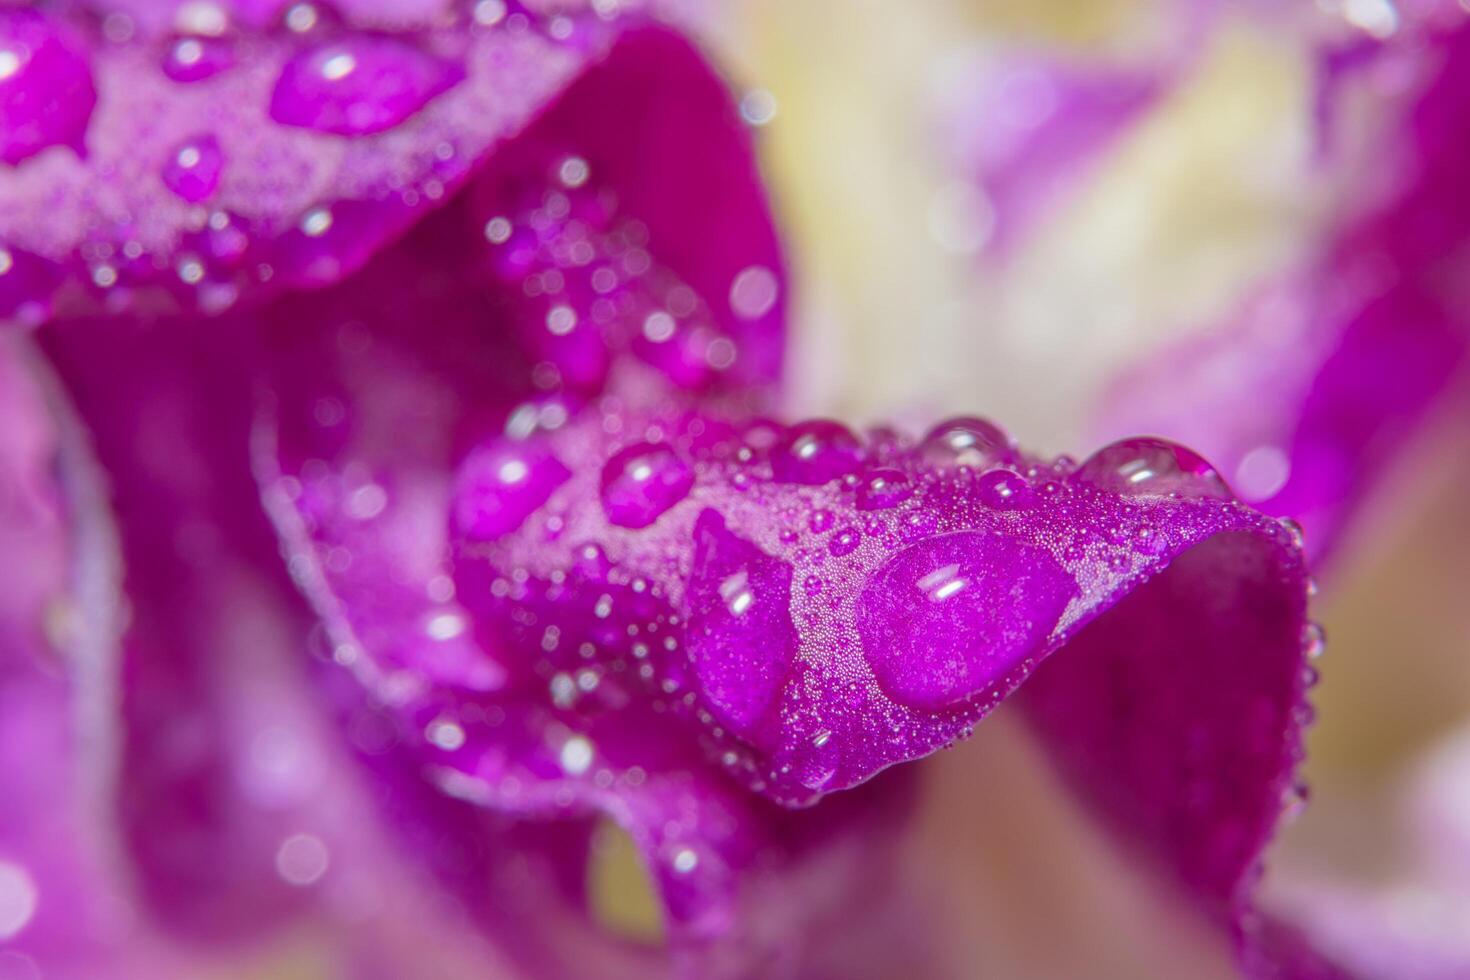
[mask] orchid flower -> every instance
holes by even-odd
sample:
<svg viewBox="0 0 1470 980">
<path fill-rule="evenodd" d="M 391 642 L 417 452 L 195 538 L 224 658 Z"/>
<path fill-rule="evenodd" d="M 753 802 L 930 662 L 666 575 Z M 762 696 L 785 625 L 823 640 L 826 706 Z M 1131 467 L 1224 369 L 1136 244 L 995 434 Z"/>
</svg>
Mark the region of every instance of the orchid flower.
<svg viewBox="0 0 1470 980">
<path fill-rule="evenodd" d="M 1196 451 L 1151 435 L 1102 439 L 1075 458 L 1027 452 L 991 421 L 954 415 L 913 430 L 793 417 L 800 379 L 785 368 L 788 274 L 746 122 L 674 12 L 566 2 L 140 3 L 115 1 L 0 11 L 0 303 L 8 322 L 0 354 L 0 534 L 15 557 L 0 616 L 6 805 L 0 813 L 0 968 L 52 977 L 209 974 L 225 957 L 290 955 L 294 936 L 318 937 L 330 976 L 827 976 L 950 975 L 984 968 L 950 961 L 897 848 L 914 800 L 914 762 L 973 734 L 1009 698 L 1085 811 L 1159 892 L 1230 942 L 1247 976 L 1340 975 L 1253 899 L 1265 845 L 1302 793 L 1296 778 L 1321 635 L 1308 618 L 1309 569 L 1293 504 L 1255 510 Z M 653 883 L 663 943 L 615 929 L 620 912 L 599 888 L 615 826 Z M 1311 288 L 1365 236 L 1397 243 L 1394 223 L 1371 214 L 1303 275 Z M 1451 147 L 1397 193 L 1435 208 L 1456 163 Z M 1423 117 L 1457 119 L 1449 85 L 1405 96 Z M 1320 461 L 1303 453 L 1290 472 L 1314 476 Z"/>
</svg>

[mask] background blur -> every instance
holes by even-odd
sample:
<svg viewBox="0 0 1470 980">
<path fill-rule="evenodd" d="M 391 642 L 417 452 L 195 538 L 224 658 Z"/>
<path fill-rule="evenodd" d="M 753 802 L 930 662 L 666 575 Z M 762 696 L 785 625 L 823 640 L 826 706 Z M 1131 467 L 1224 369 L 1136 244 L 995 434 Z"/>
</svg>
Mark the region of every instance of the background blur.
<svg viewBox="0 0 1470 980">
<path fill-rule="evenodd" d="M 1126 0 L 750 0 L 730 6 L 716 27 L 749 118 L 759 123 L 766 166 L 793 267 L 798 409 L 864 420 L 977 413 L 1000 420 L 1028 447 L 1083 455 L 1095 445 L 1090 411 L 1115 373 L 1181 333 L 1219 323 L 1246 288 L 1310 249 L 1353 178 L 1374 167 L 1374 106 L 1362 99 L 1345 106 L 1330 174 L 1313 168 L 1314 73 L 1303 34 L 1281 29 L 1287 7 L 1335 27 L 1380 35 L 1397 24 L 1389 2 L 1283 4 L 1263 18 L 1243 4 L 1198 39 L 1177 4 Z M 1314 611 L 1329 635 L 1306 770 L 1312 802 L 1276 845 L 1265 887 L 1272 906 L 1346 930 L 1360 913 L 1405 942 L 1426 939 L 1470 954 L 1470 862 L 1436 849 L 1470 843 L 1470 740 L 1456 733 L 1470 722 L 1470 515 L 1466 399 L 1458 394 L 1388 476 L 1325 573 Z M 999 976 L 1208 976 L 1188 933 L 1160 946 L 1164 919 L 1137 915 L 1144 891 L 1117 894 L 1125 860 L 1106 851 L 1025 753 L 1033 751 L 1003 709 L 969 743 L 924 763 L 930 794 L 914 861 L 939 887 L 976 962 Z M 1023 243 L 998 264 L 984 258 L 995 217 L 975 182 L 974 163 L 988 135 L 1013 123 L 1007 112 L 1046 111 L 1046 93 L 1008 66 L 1029 58 L 1087 66 L 1164 66 L 1197 44 L 1171 92 L 1070 180 Z M 984 93 L 1008 93 L 999 107 Z"/>
</svg>

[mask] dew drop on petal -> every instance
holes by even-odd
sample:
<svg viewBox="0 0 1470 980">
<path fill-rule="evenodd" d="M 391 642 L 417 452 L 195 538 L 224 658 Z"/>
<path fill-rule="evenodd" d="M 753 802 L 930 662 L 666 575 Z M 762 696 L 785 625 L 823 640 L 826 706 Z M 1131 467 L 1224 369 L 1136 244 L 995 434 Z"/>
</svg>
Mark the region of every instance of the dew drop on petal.
<svg viewBox="0 0 1470 980">
<path fill-rule="evenodd" d="M 185 201 L 196 203 L 207 199 L 217 188 L 224 163 L 224 156 L 214 135 L 207 134 L 184 141 L 169 155 L 162 172 L 162 179 L 168 188 Z"/>
<path fill-rule="evenodd" d="M 845 557 L 857 549 L 862 539 L 861 533 L 856 528 L 846 527 L 835 532 L 828 542 L 828 550 L 835 557 Z"/>
<path fill-rule="evenodd" d="M 646 527 L 669 509 L 687 496 L 694 483 L 694 474 L 690 465 L 668 444 L 646 442 L 629 446 L 612 457 L 604 467 L 601 484 L 601 498 L 605 513 L 613 524 L 633 528 Z"/>
<path fill-rule="evenodd" d="M 570 471 L 538 442 L 503 439 L 473 451 L 463 463 L 456 478 L 454 516 L 459 532 L 474 540 L 490 540 L 514 531 L 549 499 L 552 493 L 571 476 Z"/>
<path fill-rule="evenodd" d="M 932 710 L 949 706 L 1001 679 L 1026 658 L 1038 652 L 1078 587 L 1050 553 L 1025 542 L 987 532 L 965 530 L 920 541 L 899 552 L 874 574 L 859 597 L 857 624 L 864 651 L 881 685 L 895 700 L 913 707 Z"/>
<path fill-rule="evenodd" d="M 1009 438 L 999 427 L 983 419 L 968 417 L 959 417 L 938 423 L 924 438 L 920 445 L 920 457 L 929 464 L 944 468 L 963 466 L 978 470 L 987 469 L 997 464 L 1011 461 L 1015 457 Z"/>
<path fill-rule="evenodd" d="M 170 45 L 165 55 L 162 66 L 164 74 L 173 81 L 181 83 L 191 83 L 209 78 L 233 66 L 235 59 L 234 51 L 230 42 L 224 38 L 201 36 L 183 36 L 175 39 Z"/>
<path fill-rule="evenodd" d="M 1079 466 L 1071 478 L 1106 491 L 1126 496 L 1172 495 L 1195 498 L 1232 499 L 1233 494 L 1218 473 L 1201 457 L 1187 448 L 1162 439 L 1144 437 L 1124 440 L 1106 446 L 1094 453 Z"/>
<path fill-rule="evenodd" d="M 693 565 L 688 593 L 689 613 L 687 648 L 699 684 L 715 713 L 737 734 L 749 734 L 772 702 L 796 653 L 797 634 L 790 613 L 793 566 L 763 552 L 756 546 L 730 532 L 718 512 L 705 509 L 695 524 Z"/>
<path fill-rule="evenodd" d="M 1310 622 L 1305 626 L 1303 641 L 1303 651 L 1309 659 L 1316 659 L 1321 657 L 1326 648 L 1326 636 L 1323 627 L 1315 622 Z"/>
<path fill-rule="evenodd" d="M 775 479 L 780 482 L 810 485 L 820 485 L 857 471 L 862 464 L 862 448 L 857 436 L 836 421 L 818 419 L 797 424 L 789 428 L 772 451 L 771 462 Z"/>
<path fill-rule="evenodd" d="M 864 481 L 859 487 L 856 496 L 857 508 L 861 511 L 889 509 L 908 499 L 914 492 L 914 488 L 907 475 L 898 470 L 885 468 L 869 472 Z"/>
<path fill-rule="evenodd" d="M 45 14 L 28 10 L 0 9 L 0 160 L 13 166 L 51 146 L 68 146 L 82 154 L 85 131 L 96 103 L 96 93 L 89 65 L 79 39 L 72 37 L 57 21 Z"/>
<path fill-rule="evenodd" d="M 279 123 L 342 135 L 359 135 L 380 132 L 399 124 L 464 77 L 461 69 L 394 37 L 360 36 L 351 39 L 315 45 L 299 53 L 283 67 L 271 97 L 270 116 Z"/>
<path fill-rule="evenodd" d="M 976 483 L 976 492 L 980 500 L 988 506 L 997 509 L 1012 509 L 1024 506 L 1030 502 L 1034 496 L 1029 482 L 1019 474 L 1009 469 L 999 468 L 983 474 Z"/>
</svg>

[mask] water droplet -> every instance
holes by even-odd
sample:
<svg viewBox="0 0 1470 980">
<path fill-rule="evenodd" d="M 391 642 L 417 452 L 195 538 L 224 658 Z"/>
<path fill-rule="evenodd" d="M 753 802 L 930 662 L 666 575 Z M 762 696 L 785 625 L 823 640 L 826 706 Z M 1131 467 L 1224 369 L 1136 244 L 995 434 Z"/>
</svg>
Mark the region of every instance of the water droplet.
<svg viewBox="0 0 1470 980">
<path fill-rule="evenodd" d="M 67 146 L 84 156 L 84 134 L 96 102 L 96 92 L 82 43 L 53 18 L 30 10 L 6 9 L 0 12 L 0 160 L 13 166 L 51 146 Z"/>
<path fill-rule="evenodd" d="M 939 423 L 926 435 L 920 446 L 920 457 L 932 465 L 945 468 L 963 466 L 978 470 L 988 469 L 998 464 L 1012 461 L 1015 455 L 1008 437 L 999 427 L 983 419 L 968 417 L 959 417 Z"/>
<path fill-rule="evenodd" d="M 1218 473 L 1201 457 L 1189 449 L 1162 439 L 1144 437 L 1119 441 L 1097 451 L 1079 466 L 1071 478 L 1113 493 L 1128 496 L 1176 494 L 1194 498 L 1232 499 L 1232 493 Z"/>
<path fill-rule="evenodd" d="M 330 854 L 324 842 L 317 835 L 303 833 L 291 836 L 282 842 L 278 849 L 275 860 L 276 869 L 281 878 L 291 885 L 305 887 L 315 883 L 327 872 L 330 861 Z"/>
<path fill-rule="evenodd" d="M 165 55 L 162 67 L 164 74 L 173 81 L 181 83 L 191 83 L 209 78 L 233 66 L 235 58 L 232 44 L 224 38 L 199 36 L 186 36 L 175 39 Z"/>
<path fill-rule="evenodd" d="M 1305 537 L 1304 530 L 1299 522 L 1291 518 L 1282 518 L 1279 522 L 1280 526 L 1286 531 L 1290 538 L 1293 545 L 1298 548 L 1303 548 L 1305 543 Z"/>
<path fill-rule="evenodd" d="M 316 45 L 301 52 L 284 65 L 271 97 L 270 116 L 279 123 L 342 135 L 358 135 L 380 132 L 397 125 L 463 78 L 462 69 L 392 37 L 364 35 L 347 40 Z"/>
<path fill-rule="evenodd" d="M 771 462 L 775 479 L 780 482 L 810 485 L 820 485 L 854 472 L 862 465 L 861 443 L 852 432 L 837 422 L 819 419 L 798 424 L 789 428 L 772 452 Z"/>
<path fill-rule="evenodd" d="M 189 139 L 177 147 L 169 156 L 162 171 L 163 182 L 174 193 L 184 200 L 195 203 L 205 200 L 217 189 L 225 159 L 214 135 L 203 135 Z"/>
<path fill-rule="evenodd" d="M 1309 659 L 1317 659 L 1325 652 L 1326 646 L 1325 630 L 1321 625 L 1315 622 L 1308 622 L 1305 627 L 1303 641 L 1303 651 Z"/>
<path fill-rule="evenodd" d="M 995 533 L 964 530 L 912 544 L 889 560 L 869 581 L 858 600 L 857 624 L 866 656 L 883 688 L 896 700 L 911 706 L 931 710 L 949 706 L 1001 679 L 1046 640 L 1078 586 L 1048 551 Z"/>
<path fill-rule="evenodd" d="M 852 553 L 861 543 L 862 535 L 856 528 L 845 527 L 834 534 L 828 543 L 828 550 L 834 557 L 843 557 Z"/>
<path fill-rule="evenodd" d="M 912 496 L 914 488 L 910 480 L 903 472 L 893 469 L 878 469 L 870 472 L 856 493 L 856 503 L 859 511 L 868 511 L 892 508 Z"/>
<path fill-rule="evenodd" d="M 819 509 L 812 514 L 809 520 L 809 526 L 812 533 L 822 534 L 834 527 L 835 516 L 832 512 L 824 509 Z"/>
<path fill-rule="evenodd" d="M 694 473 L 689 464 L 668 444 L 643 442 L 625 448 L 610 459 L 602 472 L 602 501 L 605 512 L 612 523 L 626 527 L 641 528 L 653 523 L 658 517 L 687 496 L 694 483 Z"/>
<path fill-rule="evenodd" d="M 740 735 L 750 734 L 775 697 L 795 654 L 797 637 L 789 611 L 793 566 L 766 554 L 751 543 L 730 532 L 718 512 L 706 509 L 695 524 L 693 566 L 689 588 L 688 651 L 695 674 L 710 706 L 724 724 Z"/>
<path fill-rule="evenodd" d="M 1031 502 L 1033 495 L 1029 482 L 1019 474 L 1009 469 L 996 469 L 982 475 L 976 484 L 976 493 L 982 502 L 995 509 L 1011 509 L 1024 506 Z"/>
<path fill-rule="evenodd" d="M 454 514 L 459 531 L 471 539 L 490 540 L 514 531 L 548 500 L 554 490 L 571 477 L 571 473 L 540 443 L 529 441 L 499 440 L 475 450 L 463 462 L 456 479 Z"/>
</svg>

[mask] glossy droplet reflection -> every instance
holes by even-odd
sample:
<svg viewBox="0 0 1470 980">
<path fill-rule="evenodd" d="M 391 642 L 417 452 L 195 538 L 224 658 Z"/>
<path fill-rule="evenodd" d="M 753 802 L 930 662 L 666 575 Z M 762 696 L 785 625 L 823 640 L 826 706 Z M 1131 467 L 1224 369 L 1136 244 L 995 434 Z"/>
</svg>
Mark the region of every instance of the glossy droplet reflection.
<svg viewBox="0 0 1470 980">
<path fill-rule="evenodd" d="M 96 102 L 96 93 L 86 56 L 80 42 L 51 17 L 32 11 L 9 9 L 0 12 L 0 160 L 13 166 L 52 146 L 67 146 L 84 156 L 84 134 Z"/>
<path fill-rule="evenodd" d="M 279 123 L 342 135 L 359 135 L 380 132 L 399 124 L 464 77 L 460 68 L 397 39 L 380 36 L 361 36 L 345 41 L 316 45 L 295 56 L 282 70 L 271 97 L 270 114 Z"/>
<path fill-rule="evenodd" d="M 694 484 L 694 474 L 689 464 L 667 444 L 645 442 L 628 447 L 611 458 L 603 470 L 601 489 L 604 511 L 611 522 L 624 527 L 639 528 L 646 527 L 687 495 Z"/>
<path fill-rule="evenodd" d="M 856 502 L 859 510 L 866 511 L 887 509 L 898 505 L 913 495 L 914 488 L 907 475 L 897 469 L 884 469 L 870 471 L 856 493 Z"/>
<path fill-rule="evenodd" d="M 687 646 L 692 665 L 706 698 L 724 723 L 739 734 L 749 735 L 774 698 L 796 653 L 797 634 L 789 612 L 793 572 L 791 564 L 761 552 L 759 548 L 729 531 L 718 511 L 704 510 L 694 528 L 693 567 L 689 587 L 690 614 Z"/>
<path fill-rule="evenodd" d="M 1018 473 L 1008 469 L 996 469 L 982 475 L 976 483 L 976 494 L 983 503 L 995 509 L 1012 509 L 1025 506 L 1033 501 L 1034 494 L 1028 481 Z"/>
<path fill-rule="evenodd" d="M 1221 477 L 1203 458 L 1183 446 L 1161 439 L 1144 437 L 1120 441 L 1100 449 L 1081 464 L 1073 476 L 1076 481 L 1089 484 L 1105 491 L 1127 496 L 1178 494 L 1182 497 L 1232 499 L 1233 495 Z"/>
<path fill-rule="evenodd" d="M 958 417 L 941 423 L 932 428 L 922 441 L 920 447 L 921 458 L 927 463 L 944 468 L 962 466 L 983 470 L 1001 463 L 1012 461 L 1015 455 L 1008 437 L 1000 428 L 985 420 L 971 417 Z"/>
<path fill-rule="evenodd" d="M 488 446 L 477 449 L 466 458 L 457 475 L 454 504 L 455 521 L 460 532 L 471 539 L 490 540 L 515 530 L 549 499 L 553 491 L 570 477 L 570 471 L 541 444 L 533 441 L 501 440 Z"/>
<path fill-rule="evenodd" d="M 207 79 L 232 66 L 235 59 L 231 43 L 224 38 L 203 36 L 187 36 L 178 38 L 170 45 L 164 58 L 162 67 L 165 75 L 175 82 L 190 83 Z"/>
<path fill-rule="evenodd" d="M 170 190 L 184 200 L 195 203 L 205 200 L 216 190 L 224 164 L 224 157 L 215 136 L 206 134 L 185 141 L 169 155 L 162 172 L 162 179 Z"/>
<path fill-rule="evenodd" d="M 901 703 L 929 710 L 947 707 L 999 680 L 1030 655 L 1038 652 L 1078 587 L 1049 551 L 994 533 L 965 530 L 913 544 L 890 559 L 870 580 L 858 601 L 857 624 L 865 654 L 885 692 Z"/>
<path fill-rule="evenodd" d="M 774 478 L 779 482 L 809 485 L 820 485 L 857 471 L 862 463 L 861 443 L 851 431 L 835 421 L 819 419 L 797 424 L 789 428 L 773 450 L 771 459 Z"/>
</svg>

